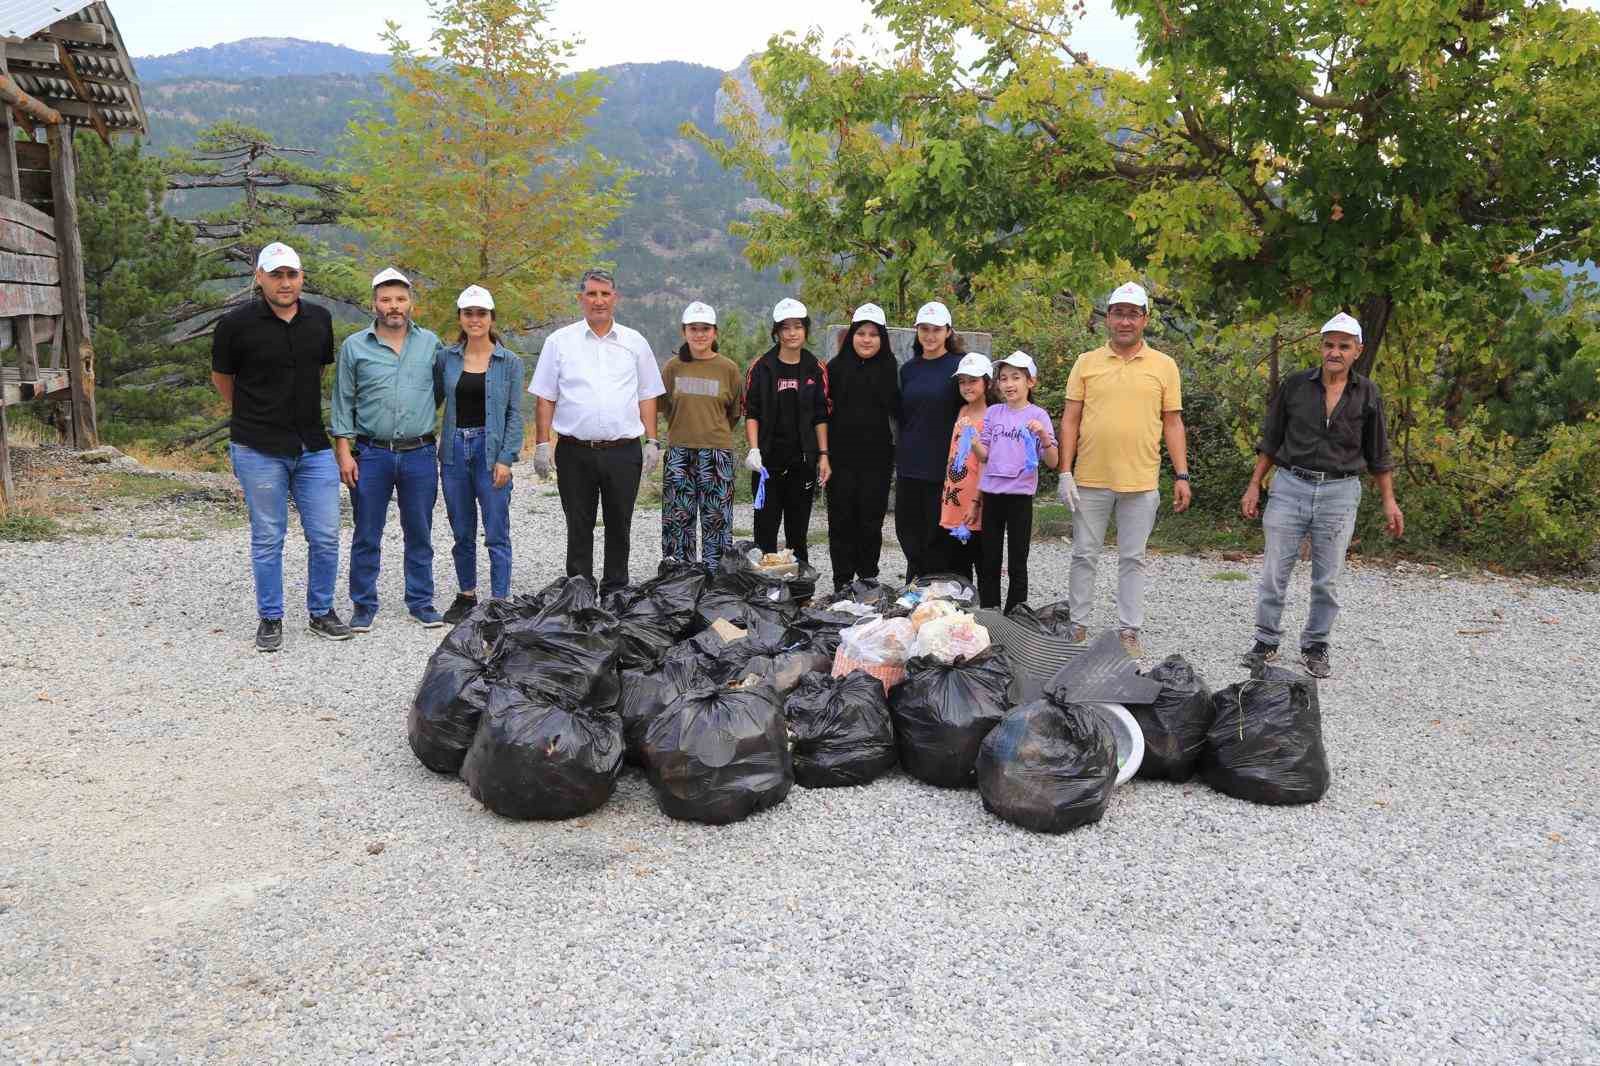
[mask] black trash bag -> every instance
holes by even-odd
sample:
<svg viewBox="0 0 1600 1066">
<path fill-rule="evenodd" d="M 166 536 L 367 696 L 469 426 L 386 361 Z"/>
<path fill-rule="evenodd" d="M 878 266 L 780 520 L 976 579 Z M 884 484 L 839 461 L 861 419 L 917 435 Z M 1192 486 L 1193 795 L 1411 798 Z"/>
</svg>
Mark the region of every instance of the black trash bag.
<svg viewBox="0 0 1600 1066">
<path fill-rule="evenodd" d="M 563 819 L 585 814 L 602 806 L 613 792 L 622 762 L 623 748 L 621 722 L 614 713 L 561 704 L 542 694 L 503 681 L 490 684 L 485 708 L 475 739 L 460 770 L 473 796 L 498 815 L 519 819 Z"/>
<path fill-rule="evenodd" d="M 599 606 L 600 597 L 593 579 L 583 575 L 568 577 L 559 577 L 534 594 L 517 597 L 517 601 L 526 613 L 570 614 L 579 610 Z"/>
<path fill-rule="evenodd" d="M 624 756 L 629 765 L 644 766 L 644 735 L 651 722 L 673 702 L 691 688 L 706 681 L 693 656 L 669 656 L 657 667 L 650 669 L 623 669 L 620 673 L 620 695 L 617 708 L 621 720 L 625 748 Z"/>
<path fill-rule="evenodd" d="M 619 667 L 624 669 L 652 667 L 659 663 L 670 647 L 677 641 L 681 622 L 663 611 L 651 597 L 640 595 L 625 607 L 618 599 L 610 610 L 616 617 L 616 637 Z"/>
<path fill-rule="evenodd" d="M 766 685 L 738 688 L 700 684 L 678 698 L 651 722 L 644 736 L 643 752 L 649 779 L 661 810 L 674 819 L 726 825 L 783 801 L 794 781 L 785 723 L 779 696 Z"/>
<path fill-rule="evenodd" d="M 809 673 L 829 670 L 834 658 L 802 647 L 770 655 L 760 654 L 749 658 L 735 673 L 733 680 L 745 685 L 758 680 L 773 687 L 781 696 L 786 695 Z"/>
<path fill-rule="evenodd" d="M 430 675 L 426 676 L 409 711 L 407 723 L 408 743 L 421 763 L 434 772 L 453 775 L 458 773 L 475 736 L 488 692 L 488 671 L 481 672 L 469 680 L 450 699 L 442 700 L 427 691 L 430 677 L 437 683 L 451 684 L 444 673 L 433 675 L 430 668 Z"/>
<path fill-rule="evenodd" d="M 844 612 L 839 612 L 814 606 L 804 608 L 789 626 L 809 648 L 831 658 L 836 652 L 841 642 L 840 634 L 844 630 L 862 622 L 863 618 Z"/>
<path fill-rule="evenodd" d="M 839 590 L 830 598 L 830 602 L 847 600 L 870 607 L 882 613 L 888 611 L 900 595 L 900 591 L 892 586 L 883 584 L 873 579 L 857 579 L 844 588 Z"/>
<path fill-rule="evenodd" d="M 497 666 L 509 680 L 528 689 L 540 691 L 562 705 L 583 705 L 594 708 L 611 708 L 616 704 L 619 691 L 617 671 L 618 652 L 615 616 L 596 607 L 554 614 L 547 610 L 536 617 L 507 623 L 502 634 L 502 650 Z"/>
<path fill-rule="evenodd" d="M 1053 637 L 1070 638 L 1072 626 L 1069 607 L 1066 601 L 1058 601 L 1035 610 L 1024 604 L 1019 604 L 1004 615 L 1017 624 L 1041 635 Z"/>
<path fill-rule="evenodd" d="M 657 576 L 638 586 L 655 604 L 664 617 L 670 618 L 677 627 L 674 639 L 681 640 L 697 631 L 695 606 L 712 577 L 704 565 L 667 559 L 660 563 Z"/>
<path fill-rule="evenodd" d="M 706 629 L 670 649 L 667 658 L 686 656 L 692 659 L 700 672 L 708 681 L 720 684 L 727 683 L 743 676 L 741 672 L 749 661 L 760 653 L 758 646 L 747 639 L 726 641 L 714 630 Z"/>
<path fill-rule="evenodd" d="M 482 678 L 499 653 L 502 623 L 497 615 L 486 614 L 474 620 L 469 617 L 450 630 L 430 658 L 407 715 L 407 739 L 420 762 L 434 772 L 457 774 L 474 735 L 483 706 Z"/>
<path fill-rule="evenodd" d="M 1315 680 L 1296 671 L 1267 666 L 1258 678 L 1232 685 L 1212 695 L 1214 715 L 1200 764 L 1202 777 L 1208 785 L 1230 796 L 1262 804 L 1291 805 L 1320 801 L 1330 785 L 1330 772 L 1322 737 L 1320 709 Z"/>
<path fill-rule="evenodd" d="M 1038 832 L 1059 833 L 1101 820 L 1118 774 L 1116 741 L 1109 726 L 1096 712 L 1084 705 L 1059 706 L 1046 699 L 1038 699 L 1012 710 L 983 740 L 977 760 L 977 784 L 985 808 L 1007 822 Z"/>
<path fill-rule="evenodd" d="M 1146 704 L 1130 703 L 1125 705 L 1140 727 L 1145 743 L 1145 755 L 1136 776 L 1141 778 L 1185 782 L 1192 778 L 1197 769 L 1214 716 L 1212 695 L 1203 678 L 1183 656 L 1174 654 L 1152 668 L 1146 676 L 1161 683 L 1160 693 L 1153 702 Z"/>
<path fill-rule="evenodd" d="M 696 629 L 705 629 L 721 618 L 743 628 L 750 628 L 757 621 L 783 627 L 798 615 L 799 608 L 782 579 L 769 579 L 748 571 L 718 576 L 708 585 L 697 602 L 695 610 Z"/>
<path fill-rule="evenodd" d="M 785 700 L 784 709 L 792 742 L 792 758 L 796 782 L 807 788 L 837 787 L 867 784 L 894 767 L 898 760 L 888 704 L 881 681 L 857 670 L 837 679 L 824 672 L 807 673 Z"/>
<path fill-rule="evenodd" d="M 969 658 L 959 658 L 952 665 L 931 657 L 915 657 L 906 664 L 907 676 L 888 696 L 901 765 L 918 780 L 941 787 L 961 788 L 974 786 L 976 758 L 984 737 L 1006 715 L 1012 672 L 1000 649 L 993 646 Z"/>
</svg>

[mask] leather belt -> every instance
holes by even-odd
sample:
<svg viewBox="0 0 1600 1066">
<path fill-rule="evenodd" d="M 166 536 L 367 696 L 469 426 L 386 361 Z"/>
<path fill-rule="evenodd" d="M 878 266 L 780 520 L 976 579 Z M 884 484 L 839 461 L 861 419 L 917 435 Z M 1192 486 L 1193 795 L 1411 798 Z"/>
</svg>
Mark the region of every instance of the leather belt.
<svg viewBox="0 0 1600 1066">
<path fill-rule="evenodd" d="M 610 440 L 587 440 L 571 437 L 562 437 L 561 442 L 593 449 L 609 449 L 637 443 L 638 438 L 625 438 Z"/>
<path fill-rule="evenodd" d="M 419 437 L 397 439 L 384 441 L 358 435 L 356 439 L 359 444 L 366 446 L 370 445 L 395 452 L 407 452 L 434 444 L 436 439 L 434 434 L 429 433 Z"/>
<path fill-rule="evenodd" d="M 1331 473 L 1307 469 L 1295 466 L 1291 466 L 1287 468 L 1291 474 L 1300 479 L 1315 484 L 1319 484 L 1327 482 L 1347 479 L 1360 476 L 1354 473 Z"/>
</svg>

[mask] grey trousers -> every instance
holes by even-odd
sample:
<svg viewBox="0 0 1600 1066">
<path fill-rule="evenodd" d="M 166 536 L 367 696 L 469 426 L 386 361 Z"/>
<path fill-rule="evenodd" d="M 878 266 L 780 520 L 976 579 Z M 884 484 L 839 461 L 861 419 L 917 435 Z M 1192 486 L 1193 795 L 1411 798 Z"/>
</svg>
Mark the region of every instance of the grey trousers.
<svg viewBox="0 0 1600 1066">
<path fill-rule="evenodd" d="M 1118 534 L 1119 568 L 1117 600 L 1119 628 L 1138 630 L 1142 625 L 1146 576 L 1145 548 L 1159 508 L 1160 491 L 1119 492 L 1109 489 L 1079 487 L 1079 505 L 1073 512 L 1073 539 L 1069 586 L 1069 604 L 1072 622 L 1087 626 L 1093 613 L 1093 597 L 1098 563 L 1110 517 L 1115 513 Z"/>
<path fill-rule="evenodd" d="M 1303 537 L 1310 535 L 1312 572 L 1310 609 L 1300 640 L 1301 649 L 1328 642 L 1339 607 L 1335 588 L 1353 532 L 1363 489 L 1359 477 L 1314 484 L 1281 469 L 1274 476 L 1270 497 L 1262 518 L 1265 540 L 1262 574 L 1258 592 L 1255 640 L 1276 646 L 1282 637 L 1281 618 L 1289 583 Z"/>
</svg>

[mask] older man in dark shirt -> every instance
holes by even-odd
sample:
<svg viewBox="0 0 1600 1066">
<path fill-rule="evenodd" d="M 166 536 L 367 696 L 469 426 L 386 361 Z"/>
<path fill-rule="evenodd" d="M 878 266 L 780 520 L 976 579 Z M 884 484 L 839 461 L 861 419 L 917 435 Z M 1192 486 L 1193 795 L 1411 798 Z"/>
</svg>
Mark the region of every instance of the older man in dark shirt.
<svg viewBox="0 0 1600 1066">
<path fill-rule="evenodd" d="M 1278 466 L 1263 520 L 1266 544 L 1258 595 L 1255 643 L 1244 659 L 1249 666 L 1275 661 L 1282 631 L 1280 621 L 1288 585 L 1303 538 L 1311 537 L 1312 582 L 1310 612 L 1299 643 L 1307 670 L 1316 678 L 1330 675 L 1329 637 L 1339 610 L 1335 587 L 1355 524 L 1361 493 L 1361 474 L 1371 472 L 1380 491 L 1388 531 L 1397 538 L 1404 533 L 1404 518 L 1394 496 L 1392 464 L 1381 397 L 1376 383 L 1350 369 L 1362 351 L 1362 329 L 1355 319 L 1341 312 L 1321 328 L 1321 366 L 1287 376 L 1270 404 L 1252 478 L 1240 504 L 1245 518 L 1257 518 L 1263 477 L 1271 466 Z"/>
</svg>

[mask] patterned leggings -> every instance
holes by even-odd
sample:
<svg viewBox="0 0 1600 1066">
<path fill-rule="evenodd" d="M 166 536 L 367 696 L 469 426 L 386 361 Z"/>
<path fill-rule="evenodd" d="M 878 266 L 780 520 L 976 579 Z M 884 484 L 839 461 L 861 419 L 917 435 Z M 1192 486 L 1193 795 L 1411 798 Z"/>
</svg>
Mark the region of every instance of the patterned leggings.
<svg viewBox="0 0 1600 1066">
<path fill-rule="evenodd" d="M 732 452 L 724 449 L 698 449 L 674 446 L 668 449 L 663 471 L 662 551 L 664 558 L 694 562 L 697 536 L 696 519 L 698 514 L 700 538 L 702 542 L 701 559 L 713 572 L 717 569 L 722 553 L 732 545 L 732 502 L 734 483 L 734 462 Z"/>
</svg>

